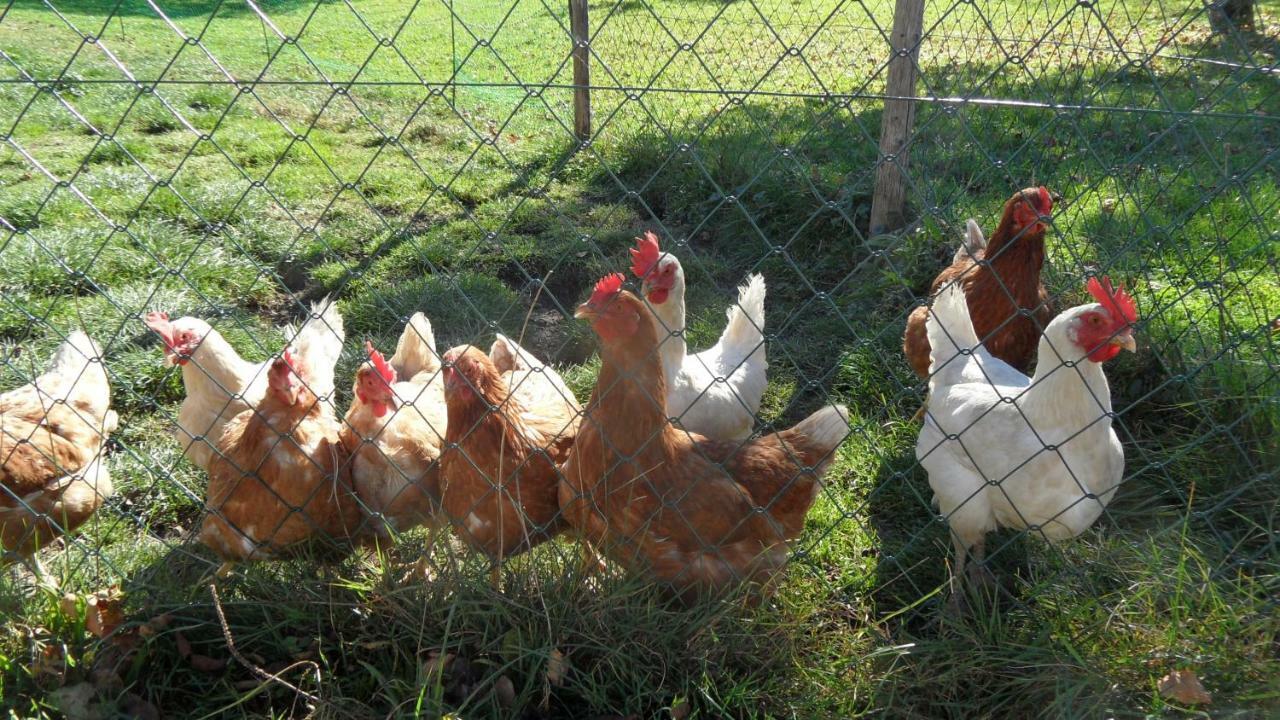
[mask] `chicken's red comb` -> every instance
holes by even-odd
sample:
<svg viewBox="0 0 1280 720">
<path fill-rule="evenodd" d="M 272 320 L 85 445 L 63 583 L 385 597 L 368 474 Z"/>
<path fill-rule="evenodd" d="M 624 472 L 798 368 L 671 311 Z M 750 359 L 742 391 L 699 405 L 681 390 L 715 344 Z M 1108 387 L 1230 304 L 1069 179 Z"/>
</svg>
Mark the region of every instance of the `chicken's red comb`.
<svg viewBox="0 0 1280 720">
<path fill-rule="evenodd" d="M 1052 198 L 1046 187 L 1040 185 L 1034 204 L 1038 213 L 1043 216 L 1048 216 L 1052 213 L 1053 203 Z"/>
<path fill-rule="evenodd" d="M 1108 277 L 1099 278 L 1096 276 L 1089 279 L 1087 289 L 1094 299 L 1110 311 L 1119 314 L 1126 322 L 1131 324 L 1137 322 L 1138 316 L 1136 305 L 1133 300 L 1122 287 L 1113 289 Z"/>
<path fill-rule="evenodd" d="M 636 238 L 636 247 L 631 249 L 632 262 L 631 271 L 638 277 L 642 278 L 652 270 L 661 256 L 660 246 L 657 236 L 651 231 L 645 231 L 643 236 Z"/>
<path fill-rule="evenodd" d="M 291 371 L 297 374 L 297 369 L 295 363 L 295 357 L 289 347 L 286 347 L 282 352 L 281 358 L 285 364 Z"/>
<path fill-rule="evenodd" d="M 622 274 L 614 272 L 603 277 L 595 283 L 594 291 L 588 303 L 597 306 L 605 304 L 621 291 L 624 278 Z"/>
<path fill-rule="evenodd" d="M 388 365 L 383 355 L 373 347 L 371 341 L 366 340 L 365 347 L 366 352 L 372 364 L 383 380 L 389 385 L 396 381 L 396 374 L 393 368 Z"/>
</svg>

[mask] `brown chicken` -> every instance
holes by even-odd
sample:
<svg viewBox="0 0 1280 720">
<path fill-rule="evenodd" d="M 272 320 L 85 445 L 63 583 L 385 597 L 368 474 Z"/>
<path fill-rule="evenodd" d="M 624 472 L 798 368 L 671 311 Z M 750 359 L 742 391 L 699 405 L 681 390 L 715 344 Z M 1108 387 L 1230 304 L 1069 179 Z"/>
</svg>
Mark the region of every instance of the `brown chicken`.
<svg viewBox="0 0 1280 720">
<path fill-rule="evenodd" d="M 87 520 L 113 491 L 103 454 L 108 434 L 117 428 L 117 414 L 110 408 L 110 390 L 99 347 L 81 331 L 72 331 L 56 353 L 49 369 L 29 384 L 0 395 L 0 534 L 7 563 L 13 554 L 28 564 L 41 584 L 52 589 L 56 585 L 40 564 L 36 551 L 63 534 L 72 532 Z"/>
<path fill-rule="evenodd" d="M 1042 332 L 1053 316 L 1047 293 L 1040 278 L 1045 258 L 1045 224 L 1042 219 L 1052 212 L 1052 199 L 1044 187 L 1023 189 L 1007 201 L 999 224 L 985 244 L 974 224 L 970 231 L 978 236 L 965 241 L 971 252 L 957 252 L 953 263 L 939 274 L 932 283 L 930 294 L 935 295 L 945 285 L 959 278 L 964 291 L 977 335 L 991 354 L 1025 373 L 1034 361 Z M 927 306 L 919 306 L 909 315 L 904 338 L 904 352 L 914 372 L 921 378 L 929 376 L 930 346 L 926 332 Z M 1029 311 L 1030 317 L 1020 314 L 1020 310 Z"/>
<path fill-rule="evenodd" d="M 496 585 L 499 562 L 549 539 L 567 527 L 559 511 L 557 465 L 565 459 L 576 437 L 582 408 L 557 373 L 501 335 L 488 356 L 473 346 L 459 346 L 445 353 L 445 396 L 448 409 L 447 450 L 442 459 L 443 506 L 459 537 L 486 554 L 494 563 L 494 580 Z"/>
<path fill-rule="evenodd" d="M 241 412 L 229 421 L 217 443 L 218 452 L 211 463 L 206 517 L 198 537 L 225 562 L 218 573 L 225 576 L 237 561 L 278 558 L 307 546 L 347 548 L 350 535 L 360 527 L 361 515 L 352 487 L 348 462 L 339 439 L 339 425 L 329 404 L 320 402 L 304 382 L 308 372 L 304 361 L 287 350 L 269 366 L 267 392 L 256 408 Z"/>
<path fill-rule="evenodd" d="M 846 408 L 826 406 L 792 428 L 743 443 L 714 441 L 674 428 L 666 419 L 664 373 L 656 348 L 659 336 L 650 312 L 636 296 L 621 289 L 622 277 L 616 274 L 600 280 L 590 300 L 579 307 L 576 316 L 588 319 L 601 341 L 602 366 L 579 436 L 563 468 L 559 496 L 563 513 L 578 532 L 617 563 L 633 572 L 650 574 L 682 598 L 729 588 L 741 580 L 768 584 L 788 560 L 788 541 L 798 536 L 834 450 L 849 432 Z"/>
</svg>

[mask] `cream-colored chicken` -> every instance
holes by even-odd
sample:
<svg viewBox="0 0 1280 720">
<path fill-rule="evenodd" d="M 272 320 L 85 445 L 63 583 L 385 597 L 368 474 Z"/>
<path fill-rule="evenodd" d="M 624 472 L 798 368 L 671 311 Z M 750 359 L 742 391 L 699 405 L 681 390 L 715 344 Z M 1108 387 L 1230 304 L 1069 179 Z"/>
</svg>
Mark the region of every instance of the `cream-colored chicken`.
<svg viewBox="0 0 1280 720">
<path fill-rule="evenodd" d="M 0 531 L 6 562 L 19 557 L 29 564 L 40 583 L 53 588 L 54 582 L 44 571 L 36 554 L 41 547 L 82 525 L 113 491 L 104 456 L 107 435 L 118 427 L 117 413 L 110 409 L 110 389 L 99 346 L 81 331 L 72 331 L 56 353 L 49 369 L 29 384 L 0 395 Z"/>
<path fill-rule="evenodd" d="M 365 343 L 369 361 L 357 370 L 353 391 L 354 397 L 341 431 L 342 442 L 352 457 L 353 481 L 362 507 L 371 520 L 367 529 L 383 540 L 413 527 L 437 524 L 440 497 L 439 460 L 447 420 L 443 394 L 443 382 L 430 324 L 420 312 L 406 326 L 390 365 L 370 343 Z M 402 382 L 400 370 L 413 379 Z"/>
</svg>

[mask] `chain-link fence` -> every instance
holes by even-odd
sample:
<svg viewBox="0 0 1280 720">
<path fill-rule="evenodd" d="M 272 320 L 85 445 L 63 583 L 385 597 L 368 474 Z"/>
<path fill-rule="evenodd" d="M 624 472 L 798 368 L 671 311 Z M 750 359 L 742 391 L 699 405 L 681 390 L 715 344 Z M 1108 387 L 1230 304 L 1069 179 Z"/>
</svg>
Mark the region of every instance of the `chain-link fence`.
<svg viewBox="0 0 1280 720">
<path fill-rule="evenodd" d="M 1202 704 L 1245 717 L 1275 709 L 1280 306 L 1276 6 L 1230 2 L 891 3 L 836 0 L 548 2 L 85 2 L 11 2 L 0 11 L 0 331 L 4 390 L 37 381 L 38 392 L 4 396 L 0 509 L 6 555 L 2 693 L 18 712 L 382 716 L 609 717 L 638 716 L 1133 716 Z M 1093 336 L 1073 307 L 1101 301 L 1105 325 L 1127 309 L 1085 283 L 1101 275 L 1128 289 L 1140 320 Z M 967 288 L 973 339 L 955 301 L 920 311 L 949 265 Z M 597 279 L 621 271 L 644 299 L 637 314 Z M 686 590 L 728 589 L 751 577 L 768 590 L 692 603 Z M 964 348 L 934 355 L 902 336 L 912 321 L 920 338 Z M 1025 376 L 968 348 L 979 338 Z M 722 441 L 691 445 L 688 429 Z"/>
</svg>

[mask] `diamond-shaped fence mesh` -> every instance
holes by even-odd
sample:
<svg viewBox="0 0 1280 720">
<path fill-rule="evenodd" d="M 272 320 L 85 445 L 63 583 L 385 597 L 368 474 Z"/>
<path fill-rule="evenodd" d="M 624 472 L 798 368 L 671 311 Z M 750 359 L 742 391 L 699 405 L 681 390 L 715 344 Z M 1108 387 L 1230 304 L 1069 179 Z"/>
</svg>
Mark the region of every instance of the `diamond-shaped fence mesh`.
<svg viewBox="0 0 1280 720">
<path fill-rule="evenodd" d="M 1276 5 L 1269 2 L 919 2 L 631 0 L 160 2 L 11 2 L 0 9 L 0 389 L 0 527 L 6 559 L 0 691 L 22 715 L 91 704 L 98 712 L 278 715 L 528 717 L 701 716 L 1079 716 L 1157 714 L 1208 701 L 1180 670 L 1202 678 L 1222 712 L 1249 716 L 1275 707 L 1280 407 L 1280 101 Z M 1122 307 L 1085 289 L 1102 275 L 1128 290 L 1141 319 L 1125 328 Z M 609 272 L 624 273 L 638 301 L 595 284 Z"/>
</svg>

